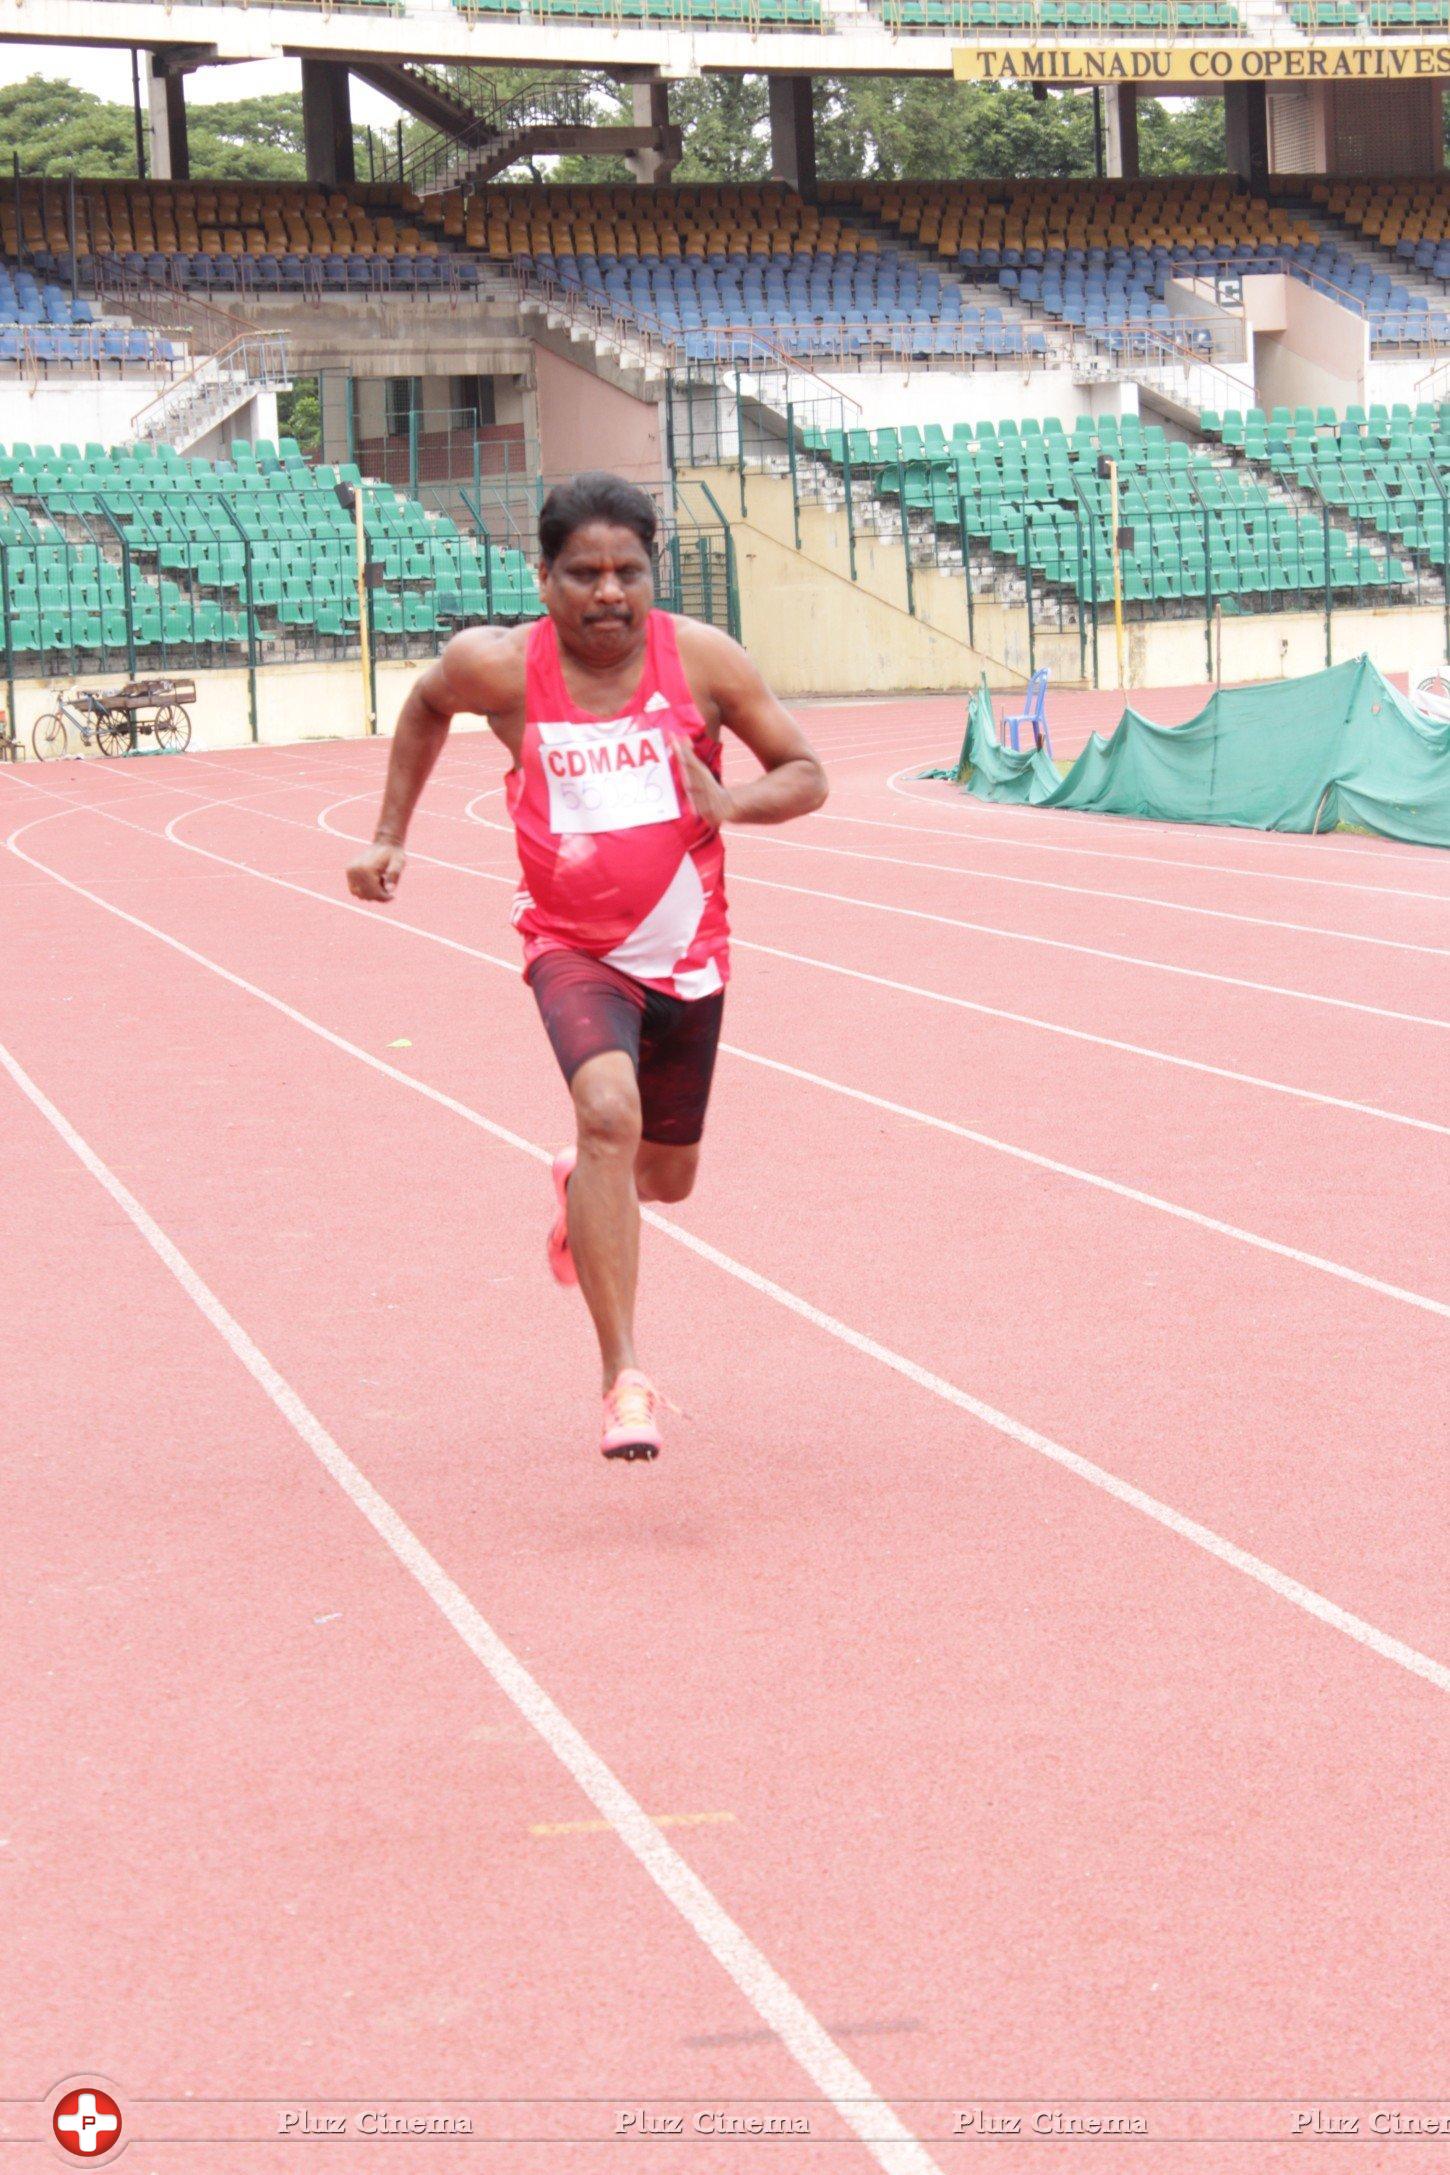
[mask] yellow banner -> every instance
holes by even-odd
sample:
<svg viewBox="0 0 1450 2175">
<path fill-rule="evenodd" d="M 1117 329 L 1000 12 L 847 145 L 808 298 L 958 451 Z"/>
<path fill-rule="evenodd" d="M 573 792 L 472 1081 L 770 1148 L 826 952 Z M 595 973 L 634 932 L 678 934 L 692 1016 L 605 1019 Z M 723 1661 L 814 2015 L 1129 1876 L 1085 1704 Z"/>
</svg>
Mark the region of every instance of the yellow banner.
<svg viewBox="0 0 1450 2175">
<path fill-rule="evenodd" d="M 1160 87 L 1211 87 L 1224 84 L 1371 81 L 1391 83 L 1450 77 L 1450 44 L 1393 44 L 1376 42 L 1356 45 L 1142 44 L 1096 47 L 1085 44 L 971 45 L 954 47 L 954 76 L 961 81 L 1035 83 L 1065 88 L 1123 84 L 1139 85 L 1150 92 Z"/>
</svg>

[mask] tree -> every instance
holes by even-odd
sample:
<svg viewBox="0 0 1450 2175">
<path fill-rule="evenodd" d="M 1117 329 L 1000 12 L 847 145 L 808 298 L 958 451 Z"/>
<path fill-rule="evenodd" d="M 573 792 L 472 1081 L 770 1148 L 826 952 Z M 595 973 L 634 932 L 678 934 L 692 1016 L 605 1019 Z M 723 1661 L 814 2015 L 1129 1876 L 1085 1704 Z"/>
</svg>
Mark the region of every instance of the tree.
<svg viewBox="0 0 1450 2175">
<path fill-rule="evenodd" d="M 960 84 L 938 78 L 862 78 L 819 80 L 816 99 L 818 167 L 823 179 L 882 179 L 1055 178 L 1090 174 L 1093 170 L 1091 103 L 1058 93 L 1039 101 L 1029 88 Z"/>
<path fill-rule="evenodd" d="M 1139 101 L 1139 139 L 1141 171 L 1146 175 L 1203 174 L 1225 172 L 1224 98 L 1213 98 Z"/>
<path fill-rule="evenodd" d="M 819 78 L 816 87 L 818 162 L 822 179 L 1080 178 L 1095 171 L 1092 102 L 1087 96 L 1054 93 L 1039 99 L 1030 88 L 959 84 L 936 77 Z M 129 102 L 107 102 L 62 80 L 35 76 L 0 90 L 0 160 L 18 153 L 23 172 L 48 176 L 123 177 L 136 173 L 133 113 Z M 671 85 L 671 114 L 685 136 L 677 181 L 741 183 L 766 177 L 770 170 L 767 79 L 710 74 Z M 285 93 L 190 107 L 189 137 L 192 171 L 197 179 L 298 180 L 306 174 L 300 93 Z M 451 71 L 458 89 L 483 110 L 506 111 L 512 120 L 567 124 L 626 125 L 633 116 L 628 89 L 602 70 L 497 69 Z M 1145 175 L 1224 171 L 1223 101 L 1209 98 L 1140 102 L 1140 156 Z M 503 178 L 578 183 L 630 181 L 626 161 L 573 155 L 522 161 Z M 358 172 L 366 179 L 373 164 L 381 181 L 396 173 L 393 142 L 358 128 Z M 417 120 L 404 123 L 404 158 L 434 141 L 446 152 L 446 140 Z"/>
<path fill-rule="evenodd" d="M 314 376 L 298 378 L 290 389 L 278 393 L 278 436 L 294 438 L 303 454 L 318 454 L 321 448 L 321 416 L 318 379 Z"/>
</svg>

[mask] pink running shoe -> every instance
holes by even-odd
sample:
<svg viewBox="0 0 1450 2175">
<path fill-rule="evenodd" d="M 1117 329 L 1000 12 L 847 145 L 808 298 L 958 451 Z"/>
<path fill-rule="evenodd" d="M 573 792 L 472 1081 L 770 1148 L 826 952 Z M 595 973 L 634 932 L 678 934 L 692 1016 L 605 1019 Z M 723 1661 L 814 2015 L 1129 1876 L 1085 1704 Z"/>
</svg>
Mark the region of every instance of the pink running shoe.
<svg viewBox="0 0 1450 2175">
<path fill-rule="evenodd" d="M 577 1287 L 578 1277 L 569 1244 L 567 1208 L 567 1185 L 577 1160 L 577 1149 L 569 1146 L 553 1158 L 552 1174 L 558 1205 L 558 1214 L 549 1232 L 546 1251 L 549 1268 L 558 1284 Z"/>
<path fill-rule="evenodd" d="M 657 1420 L 658 1394 L 649 1379 L 638 1369 L 624 1369 L 604 1398 L 604 1422 L 601 1450 L 605 1457 L 631 1460 L 656 1458 L 661 1447 L 661 1436 Z"/>
</svg>

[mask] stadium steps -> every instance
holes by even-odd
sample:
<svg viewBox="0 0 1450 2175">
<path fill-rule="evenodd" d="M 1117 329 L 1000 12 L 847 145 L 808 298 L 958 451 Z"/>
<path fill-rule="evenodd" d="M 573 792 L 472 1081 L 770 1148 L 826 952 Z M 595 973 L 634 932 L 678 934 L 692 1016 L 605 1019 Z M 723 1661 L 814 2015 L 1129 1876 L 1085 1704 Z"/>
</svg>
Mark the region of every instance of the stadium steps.
<svg viewBox="0 0 1450 2175">
<path fill-rule="evenodd" d="M 967 303 L 999 309 L 1004 327 L 1012 324 L 1023 330 L 1029 325 L 1059 322 L 1045 317 L 1022 303 L 989 275 L 965 281 L 958 269 L 932 249 L 923 246 L 890 223 L 844 205 L 840 207 L 843 223 L 895 250 L 902 262 L 912 264 L 919 272 L 937 274 L 944 287 L 954 288 Z"/>
<path fill-rule="evenodd" d="M 1379 275 L 1390 277 L 1410 293 L 1423 296 L 1431 308 L 1443 312 L 1450 297 L 1450 283 L 1434 277 L 1396 255 L 1395 251 L 1367 238 L 1360 230 L 1335 216 L 1323 206 L 1307 199 L 1284 198 L 1279 200 L 1318 231 L 1323 241 Z"/>
<path fill-rule="evenodd" d="M 1387 566 L 1392 559 L 1408 560 L 1416 573 L 1419 602 L 1443 602 L 1450 570 L 1442 567 L 1434 554 L 1436 543 L 1441 542 L 1439 498 L 1432 490 L 1428 495 L 1427 541 L 1416 544 L 1390 524 L 1392 511 L 1405 512 L 1409 501 L 1398 490 L 1393 498 L 1367 494 L 1357 515 L 1330 501 L 1329 529 L 1350 541 L 1364 540 L 1377 560 Z M 1248 470 L 1278 501 L 1293 506 L 1298 513 L 1323 523 L 1324 502 L 1318 490 L 1289 472 L 1296 458 L 1291 439 L 1286 453 L 1281 434 L 1266 453 L 1227 446 L 1211 432 L 1204 441 L 1213 448 L 1214 465 L 1238 465 Z M 1372 460 L 1364 464 L 1364 473 L 1373 480 L 1384 464 Z M 1386 438 L 1386 459 L 1393 461 Z"/>
<path fill-rule="evenodd" d="M 1265 476 L 1221 446 L 1208 458 L 1203 447 L 1136 422 L 1106 418 L 1069 436 L 1054 427 L 960 426 L 949 442 L 934 428 L 808 434 L 814 459 L 838 466 L 849 455 L 857 533 L 901 540 L 904 519 L 914 565 L 960 569 L 963 544 L 958 510 L 964 501 L 973 579 L 987 578 L 999 600 L 1015 604 L 1025 597 L 1029 554 L 1033 596 L 1064 625 L 1083 583 L 1082 540 L 1095 533 L 1099 600 L 1110 559 L 1108 485 L 1096 477 L 1096 455 L 1106 450 L 1121 460 L 1122 521 L 1137 537 L 1124 558 L 1125 601 L 1131 616 L 1194 617 L 1208 588 L 1229 611 L 1311 608 L 1324 587 L 1389 603 L 1408 591 L 1429 602 L 1423 568 L 1400 539 L 1376 535 L 1369 523 L 1331 518 L 1326 561 L 1321 507 L 1309 512 L 1278 476 Z M 867 489 L 889 504 L 884 512 L 866 506 Z M 1079 528 L 1079 508 L 1092 507 L 1091 527 Z M 1197 493 L 1217 479 L 1205 509 Z"/>
</svg>

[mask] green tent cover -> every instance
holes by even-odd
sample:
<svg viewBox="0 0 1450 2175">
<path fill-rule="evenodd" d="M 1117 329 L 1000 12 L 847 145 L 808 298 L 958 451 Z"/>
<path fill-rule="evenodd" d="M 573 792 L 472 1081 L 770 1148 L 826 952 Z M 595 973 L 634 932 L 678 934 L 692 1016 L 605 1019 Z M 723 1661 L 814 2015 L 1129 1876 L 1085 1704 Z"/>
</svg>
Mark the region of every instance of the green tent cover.
<svg viewBox="0 0 1450 2175">
<path fill-rule="evenodd" d="M 1195 719 L 1175 727 L 1159 726 L 1129 707 L 1111 736 L 1095 735 L 1062 778 L 1044 751 L 1013 752 L 1000 743 L 985 681 L 971 702 L 961 759 L 953 777 L 982 799 L 1175 821 L 1309 832 L 1353 824 L 1399 840 L 1450 847 L 1450 725 L 1429 723 L 1385 680 L 1367 656 L 1301 678 L 1217 692 Z"/>
</svg>

